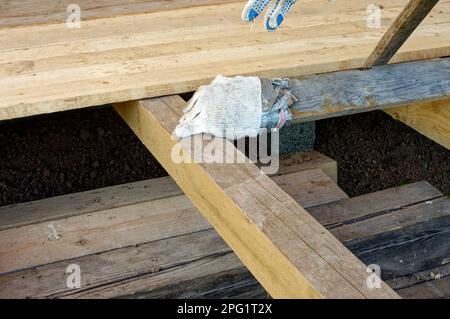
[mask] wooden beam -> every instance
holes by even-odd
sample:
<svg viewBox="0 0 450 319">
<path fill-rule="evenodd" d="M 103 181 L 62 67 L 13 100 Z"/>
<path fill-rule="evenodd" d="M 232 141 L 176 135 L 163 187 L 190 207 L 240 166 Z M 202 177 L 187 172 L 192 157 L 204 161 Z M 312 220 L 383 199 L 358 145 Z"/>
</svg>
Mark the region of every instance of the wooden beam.
<svg viewBox="0 0 450 319">
<path fill-rule="evenodd" d="M 393 118 L 402 122 L 434 141 L 450 150 L 450 100 L 446 100 L 444 101 L 439 101 L 427 103 L 422 103 L 410 105 L 406 107 L 400 107 L 383 110 L 388 114 L 392 116 Z"/>
<path fill-rule="evenodd" d="M 435 6 L 439 0 L 410 0 L 410 1 L 400 14 L 381 39 L 363 66 L 366 68 L 387 64 L 392 57 L 400 48 L 422 21 Z"/>
<path fill-rule="evenodd" d="M 192 146 L 188 140 L 175 141 L 171 134 L 177 123 L 185 103 L 178 95 L 161 98 L 117 104 L 115 108 L 145 145 L 165 168 L 180 187 L 259 281 L 273 297 L 284 298 L 392 298 L 399 297 L 383 282 L 381 289 L 368 289 L 366 267 L 332 235 L 252 163 L 176 163 L 170 155 L 177 144 L 185 154 Z M 236 151 L 230 142 L 220 139 L 204 142 L 209 147 L 213 146 L 219 155 L 229 156 Z"/>
<path fill-rule="evenodd" d="M 385 30 L 367 28 L 365 16 L 368 1 L 337 1 L 331 5 L 324 5 L 322 1 L 302 0 L 309 10 L 296 9 L 291 12 L 285 28 L 275 36 L 265 31 L 263 23 L 255 23 L 252 30 L 239 17 L 244 1 L 145 0 L 115 0 L 116 5 L 112 8 L 104 1 L 84 0 L 75 2 L 82 7 L 82 28 L 68 29 L 66 23 L 52 23 L 66 13 L 57 9 L 68 1 L 41 0 L 9 0 L 7 5 L 11 10 L 3 10 L 5 1 L 1 1 L 0 16 L 6 16 L 0 23 L 13 22 L 14 27 L 0 28 L 0 120 L 50 113 L 85 107 L 195 91 L 202 85 L 209 84 L 216 75 L 256 75 L 270 77 L 293 77 L 362 67 L 362 65 Z M 446 1 L 438 4 L 439 11 L 427 20 L 408 42 L 408 46 L 396 58 L 396 62 L 402 62 L 448 56 L 450 51 L 450 2 Z M 377 0 L 385 9 L 383 21 L 393 21 L 404 5 L 405 0 Z M 114 11 L 115 18 L 103 18 Z M 167 3 L 164 7 L 156 4 Z"/>
<path fill-rule="evenodd" d="M 354 70 L 315 75 L 296 80 L 292 80 L 290 84 L 294 93 L 300 100 L 291 107 L 294 122 L 304 122 L 379 109 L 384 109 L 424 102 L 450 99 L 450 58 L 387 65 L 365 70 Z"/>
</svg>

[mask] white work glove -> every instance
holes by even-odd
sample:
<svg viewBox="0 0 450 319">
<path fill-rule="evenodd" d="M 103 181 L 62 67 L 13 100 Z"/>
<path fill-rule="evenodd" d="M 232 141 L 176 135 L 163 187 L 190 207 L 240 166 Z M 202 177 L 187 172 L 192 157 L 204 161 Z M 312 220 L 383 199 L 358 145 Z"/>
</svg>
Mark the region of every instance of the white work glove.
<svg viewBox="0 0 450 319">
<path fill-rule="evenodd" d="M 280 26 L 291 8 L 296 2 L 298 0 L 274 0 L 269 7 L 264 18 L 265 22 L 264 23 L 266 30 L 271 31 L 276 31 Z M 247 22 L 251 22 L 263 12 L 265 8 L 271 0 L 249 0 L 242 13 L 242 20 Z"/>
<path fill-rule="evenodd" d="M 247 136 L 257 136 L 260 130 L 262 115 L 261 82 L 258 77 L 224 77 L 220 75 L 209 85 L 200 87 L 189 102 L 179 123 L 174 132 L 178 138 L 182 138 L 201 133 L 205 133 L 220 137 L 231 139 L 238 139 Z"/>
</svg>

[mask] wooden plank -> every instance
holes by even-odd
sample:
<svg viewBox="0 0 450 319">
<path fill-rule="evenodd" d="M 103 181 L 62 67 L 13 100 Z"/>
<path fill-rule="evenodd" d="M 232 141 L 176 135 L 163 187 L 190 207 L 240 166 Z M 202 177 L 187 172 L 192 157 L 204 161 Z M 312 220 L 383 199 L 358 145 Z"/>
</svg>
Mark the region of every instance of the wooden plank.
<svg viewBox="0 0 450 319">
<path fill-rule="evenodd" d="M 69 296 L 74 293 L 83 295 L 83 292 L 70 290 L 66 284 L 66 269 L 69 264 L 78 264 L 82 271 L 82 287 L 86 287 L 89 294 L 95 294 L 95 290 L 102 290 L 102 298 L 116 296 L 118 292 L 113 289 L 105 291 L 100 288 L 114 282 L 120 282 L 125 283 L 134 277 L 149 277 L 148 281 L 153 280 L 152 289 L 156 289 L 160 286 L 167 286 L 174 280 L 183 276 L 185 281 L 193 274 L 199 276 L 201 271 L 205 271 L 204 276 L 218 267 L 212 266 L 220 262 L 223 271 L 242 267 L 236 256 L 221 258 L 221 256 L 229 254 L 231 250 L 212 229 L 196 232 L 140 245 L 107 251 L 97 255 L 89 255 L 78 258 L 66 260 L 29 269 L 19 272 L 21 276 L 17 276 L 17 272 L 10 273 L 0 276 L 1 289 L 0 296 L 7 298 L 24 298 L 28 297 L 39 298 L 60 297 Z M 169 272 L 168 276 L 154 275 L 161 272 Z M 127 295 L 133 294 L 133 289 L 127 289 Z M 176 271 L 180 267 L 183 271 Z M 154 226 L 150 230 L 155 231 Z"/>
<path fill-rule="evenodd" d="M 5 288 L 0 292 L 0 297 L 21 298 L 27 297 L 42 298 L 54 297 L 83 298 L 93 297 L 98 298 L 131 297 L 159 298 L 166 297 L 187 298 L 226 297 L 235 296 L 260 297 L 265 295 L 265 291 L 257 283 L 238 259 L 212 228 L 206 230 L 135 246 L 116 249 L 98 254 L 93 254 L 78 258 L 66 260 L 0 276 L 0 285 Z M 406 236 L 400 242 L 399 237 L 404 233 L 402 227 L 406 224 L 413 224 L 411 217 L 419 224 L 448 215 L 448 210 L 430 209 L 440 205 L 421 205 L 422 210 L 416 208 L 407 212 L 398 209 L 385 215 L 382 219 L 367 219 L 367 228 L 355 223 L 355 228 L 349 227 L 331 229 L 343 238 L 363 239 L 370 238 L 379 245 L 376 262 L 384 271 L 398 259 L 385 257 L 391 255 L 400 256 L 399 251 L 410 253 L 417 252 L 417 259 L 432 240 L 420 238 L 412 248 L 410 239 Z M 82 289 L 74 291 L 67 288 L 65 270 L 69 264 L 79 264 L 82 270 Z M 393 279 L 388 282 L 396 289 L 403 289 L 421 282 L 415 282 Z M 435 240 L 434 257 L 440 252 L 443 257 L 449 256 L 444 251 L 446 240 Z M 351 248 L 362 253 L 368 247 L 364 241 L 353 241 Z M 420 270 L 424 262 L 409 262 L 405 259 L 404 266 L 416 270 Z M 185 223 L 186 229 L 190 229 L 189 223 L 195 223 L 195 217 L 202 218 L 198 213 Z M 362 254 L 363 262 L 374 263 L 369 254 Z M 392 228 L 396 228 L 395 232 L 397 245 L 392 245 Z M 147 225 L 148 232 L 154 232 L 159 225 Z M 446 269 L 433 270 L 446 276 Z M 441 199 L 435 203 L 443 203 Z M 424 280 L 429 280 L 426 274 Z M 173 223 L 173 219 L 166 222 Z"/>
<path fill-rule="evenodd" d="M 427 282 L 411 287 L 400 290 L 398 292 L 403 298 L 408 299 L 450 299 L 450 275 L 441 279 Z"/>
<path fill-rule="evenodd" d="M 229 75 L 245 75 L 254 74 L 271 77 L 292 77 L 361 67 L 364 61 L 386 28 L 367 29 L 367 6 L 372 0 L 352 1 L 344 0 L 331 4 L 326 0 L 304 0 L 302 6 L 293 10 L 280 31 L 275 34 L 267 33 L 261 23 L 255 23 L 252 29 L 240 20 L 242 1 L 139 14 L 121 15 L 116 17 L 84 21 L 81 29 L 68 29 L 65 23 L 13 27 L 0 29 L 0 120 L 149 97 L 192 91 L 209 82 L 218 74 Z M 435 15 L 428 17 L 397 56 L 394 62 L 399 62 L 448 56 L 450 51 L 450 1 L 444 0 L 436 6 L 440 8 Z M 383 21 L 393 21 L 405 4 L 404 0 L 380 0 L 379 4 L 384 6 Z"/>
<path fill-rule="evenodd" d="M 279 157 L 280 166 L 277 175 L 280 175 L 315 169 L 319 168 L 329 177 L 337 184 L 337 162 L 322 154 L 318 152 L 314 151 L 307 151 L 293 154 L 283 155 Z"/>
<path fill-rule="evenodd" d="M 126 206 L 130 205 L 184 194 L 170 177 L 161 178 L 141 181 L 78 193 L 61 196 L 30 202 L 0 207 L 0 230 L 21 226 L 55 220 L 97 211 Z M 279 175 L 286 175 L 307 170 L 320 169 L 332 178 L 337 176 L 337 162 L 315 151 L 292 154 L 287 157 L 281 157 L 279 161 Z M 327 194 L 322 191 L 322 195 L 329 195 L 335 198 L 343 198 L 344 194 L 336 185 L 328 184 Z M 286 177 L 301 185 L 305 183 L 301 179 L 307 176 L 300 175 L 296 177 Z M 307 201 L 308 206 L 318 205 L 322 201 L 331 201 L 331 199 L 324 196 L 319 202 Z M 320 185 L 310 185 L 312 194 L 320 190 Z M 328 179 L 318 172 L 314 178 L 324 181 Z M 310 178 L 314 176 L 308 174 Z"/>
<path fill-rule="evenodd" d="M 150 1 L 146 0 L 109 0 L 105 1 L 91 0 L 78 0 L 77 4 L 82 11 L 82 20 L 86 21 L 101 18 L 109 18 L 122 15 L 139 14 L 154 12 L 158 12 L 205 5 L 217 4 L 218 0 L 179 0 L 175 1 L 167 0 L 154 0 Z M 0 28 L 13 27 L 37 24 L 64 23 L 68 18 L 67 7 L 74 1 L 66 0 L 61 0 L 56 3 L 51 0 L 9 0 L 0 2 Z M 240 0 L 221 0 L 222 3 L 238 2 Z"/>
<path fill-rule="evenodd" d="M 273 297 L 315 297 L 392 298 L 397 296 L 384 284 L 382 289 L 368 289 L 366 282 L 366 268 L 327 231 L 300 206 L 265 175 L 252 163 L 241 164 L 175 163 L 171 157 L 172 148 L 178 144 L 171 136 L 185 103 L 179 96 L 172 96 L 158 99 L 139 101 L 116 105 L 116 109 L 146 146 L 171 175 L 180 187 L 259 281 Z M 220 139 L 215 139 L 211 142 L 219 154 L 225 154 L 224 149 L 235 150 L 230 142 Z M 187 144 L 188 140 L 182 140 L 180 145 L 185 151 L 192 146 Z M 321 274 L 317 277 L 317 268 Z M 228 153 L 224 156 L 235 156 Z"/>
<path fill-rule="evenodd" d="M 62 260 L 152 241 L 210 228 L 208 222 L 202 218 L 196 217 L 187 224 L 187 220 L 198 214 L 189 200 L 185 196 L 181 195 L 133 205 L 110 209 L 90 214 L 86 214 L 3 230 L 0 234 L 0 273 L 7 272 Z M 169 224 L 169 220 L 178 222 Z M 149 231 L 150 225 L 155 228 Z"/>
<path fill-rule="evenodd" d="M 306 208 L 327 203 L 339 201 L 343 199 L 348 199 L 348 196 L 326 175 L 319 169 L 314 169 L 285 175 L 275 176 L 271 177 L 273 181 L 290 196 L 299 203 L 302 207 Z"/>
<path fill-rule="evenodd" d="M 98 211 L 121 207 L 179 195 L 183 195 L 181 191 L 173 180 L 167 177 L 154 179 L 99 189 L 78 193 L 60 196 L 31 202 L 23 203 L 0 207 L 0 230 L 26 225 L 40 223 Z"/>
<path fill-rule="evenodd" d="M 312 207 L 308 210 L 314 218 L 315 218 L 322 224 L 328 226 L 333 227 L 357 221 L 384 214 L 396 209 L 407 207 L 418 203 L 425 202 L 435 199 L 440 198 L 443 194 L 427 182 L 418 182 L 373 193 L 355 197 L 326 205 L 316 207 Z"/>
<path fill-rule="evenodd" d="M 23 271 L 16 271 L 0 276 L 0 285 L 4 287 L 2 296 L 14 298 L 27 297 L 42 298 L 71 296 L 72 291 L 65 284 L 64 270 L 70 263 L 77 263 L 83 270 L 83 286 L 89 286 L 89 293 L 99 297 L 111 297 L 119 292 L 113 289 L 99 289 L 99 293 L 91 291 L 96 287 L 106 286 L 110 282 L 125 281 L 130 277 L 138 277 L 172 268 L 176 269 L 181 267 L 184 271 L 178 271 L 180 276 L 186 276 L 190 273 L 206 275 L 204 267 L 223 266 L 222 271 L 233 271 L 237 269 L 248 276 L 247 271 L 235 256 L 220 258 L 225 253 L 232 253 L 229 248 L 209 226 L 206 230 L 192 233 L 203 219 L 194 207 L 183 210 L 183 216 L 187 218 L 182 223 L 186 233 L 174 238 L 162 239 L 168 236 L 167 231 L 173 228 L 169 224 L 179 222 L 169 213 L 179 210 L 180 196 L 172 195 L 168 200 L 166 225 L 157 222 L 158 217 L 135 215 L 136 220 L 130 223 L 140 223 L 146 230 L 136 240 L 136 230 L 132 228 L 125 229 L 121 228 L 122 237 L 113 236 L 115 250 L 100 252 L 106 242 L 112 241 L 104 228 L 92 228 L 97 240 L 85 241 L 86 256 L 75 258 L 76 254 L 65 253 L 71 249 L 70 241 L 65 243 L 64 250 L 52 244 L 42 246 L 42 239 L 37 241 L 32 237 L 36 230 L 34 227 L 23 227 L 15 229 L 16 238 L 12 239 L 4 236 L 5 232 L 0 232 L 0 236 L 7 247 L 11 247 L 13 241 L 23 242 L 22 246 L 30 247 L 34 245 L 34 250 L 26 251 L 23 259 L 33 265 L 50 264 L 31 268 Z M 157 202 L 158 186 L 167 178 L 163 178 L 104 189 L 96 191 L 96 195 L 104 199 L 106 204 L 112 192 L 117 197 L 114 203 L 118 203 L 118 213 L 130 215 L 135 209 L 129 207 L 143 204 L 130 204 L 126 196 L 130 190 L 136 189 L 139 196 L 139 187 L 156 193 L 150 195 L 149 202 Z M 343 193 L 339 189 L 336 196 L 332 191 L 336 188 L 331 186 L 329 191 L 323 192 L 324 185 L 312 186 L 311 191 L 320 191 L 323 196 L 314 203 L 310 194 L 297 192 L 297 198 L 312 205 L 327 201 L 324 197 L 336 198 Z M 292 183 L 284 183 L 283 187 L 289 192 L 291 185 L 308 187 L 310 174 L 305 176 L 301 174 L 287 174 L 277 177 L 281 183 L 287 179 Z M 103 215 L 102 210 L 95 212 L 99 207 L 91 207 L 91 209 L 78 214 L 83 216 L 85 223 L 91 225 L 97 214 Z M 64 220 L 53 220 L 54 225 L 77 223 L 75 217 Z M 56 210 L 57 205 L 63 209 L 64 201 L 54 197 L 55 202 L 48 205 Z M 135 239 L 132 247 L 127 247 L 122 239 L 131 236 Z M 318 180 L 327 180 L 327 176 L 316 168 L 315 175 Z M 147 211 L 158 211 L 159 205 L 146 204 Z M 165 280 L 160 282 L 161 288 L 170 285 L 169 275 Z M 83 229 L 84 239 L 92 236 L 90 229 Z M 11 259 L 13 255 L 9 250 L 1 257 Z M 82 193 L 73 198 L 84 204 Z M 116 220 L 121 216 L 109 214 L 108 220 Z M 160 286 L 154 281 L 149 281 L 155 291 Z M 68 237 L 65 232 L 61 231 L 61 240 Z M 48 249 L 54 252 L 49 260 Z M 117 225 L 113 224 L 109 228 L 117 229 Z M 152 238 L 156 242 L 144 243 Z M 215 259 L 210 263 L 205 261 L 209 259 Z M 183 267 L 186 263 L 194 263 Z M 55 256 L 55 250 L 60 254 Z M 128 265 L 132 260 L 133 266 Z M 307 166 L 312 167 L 310 162 Z M 119 220 L 119 224 L 124 222 Z M 24 244 L 24 240 L 29 242 Z M 303 200 L 302 195 L 306 196 Z"/>
<path fill-rule="evenodd" d="M 366 68 L 370 68 L 374 66 L 384 65 L 388 63 L 389 61 L 405 42 L 428 14 L 435 6 L 439 0 L 410 0 L 407 5 L 383 36 L 367 60 L 364 65 Z"/>
<path fill-rule="evenodd" d="M 404 107 L 400 107 L 383 110 L 388 114 L 392 116 L 393 118 L 402 122 L 434 141 L 450 150 L 450 100 L 445 101 L 439 101 L 427 103 L 420 103 Z"/>
<path fill-rule="evenodd" d="M 291 80 L 290 85 L 295 95 L 299 97 L 299 101 L 292 106 L 293 122 L 307 122 L 325 118 L 351 114 L 378 109 L 384 109 L 424 102 L 443 101 L 440 105 L 446 105 L 447 110 L 450 102 L 450 57 L 436 60 L 412 62 L 382 66 L 367 70 L 355 70 L 316 75 L 305 77 L 299 80 Z M 444 119 L 438 117 L 435 121 L 448 130 L 448 121 L 439 122 Z"/>
<path fill-rule="evenodd" d="M 432 268 L 412 274 L 404 276 L 397 276 L 392 279 L 387 281 L 392 288 L 398 291 L 405 290 L 412 287 L 428 282 L 449 276 L 450 276 L 450 258 L 442 264 Z"/>
<path fill-rule="evenodd" d="M 81 256 L 166 238 L 204 229 L 212 227 L 196 212 L 194 207 L 170 178 L 163 178 L 89 192 L 74 195 L 73 202 L 66 207 L 67 196 L 63 196 L 24 205 L 25 209 L 32 210 L 30 215 L 21 217 L 19 221 L 27 226 L 12 228 L 10 223 L 6 231 L 0 231 L 0 272 L 7 272 Z M 277 176 L 277 182 L 297 199 L 309 206 L 313 206 L 347 197 L 319 168 L 310 173 L 302 172 Z M 21 204 L 7 210 L 6 222 L 11 222 L 11 216 L 16 212 L 21 212 Z M 52 231 L 50 227 L 54 227 L 60 238 L 51 240 L 48 236 L 52 236 Z M 52 210 L 42 216 L 36 209 L 44 209 L 48 207 Z M 90 195 L 104 199 L 99 201 L 91 201 Z M 164 223 L 171 219 L 176 223 L 173 227 Z M 188 226 L 178 225 L 191 219 Z M 174 219 L 182 213 L 182 222 Z M 172 192 L 164 193 L 168 186 Z M 114 232 L 120 232 L 120 236 L 113 236 Z M 127 198 L 134 189 L 136 193 Z M 174 204 L 165 208 L 172 200 Z"/>
<path fill-rule="evenodd" d="M 383 279 L 391 279 L 397 276 L 402 276 L 425 270 L 448 262 L 450 255 L 450 247 L 449 243 L 450 237 L 450 200 L 445 197 L 430 204 L 418 204 L 395 212 L 388 215 L 378 216 L 371 219 L 340 227 L 332 232 L 357 256 L 369 264 L 382 264 Z M 361 233 L 368 237 L 362 238 Z"/>
</svg>

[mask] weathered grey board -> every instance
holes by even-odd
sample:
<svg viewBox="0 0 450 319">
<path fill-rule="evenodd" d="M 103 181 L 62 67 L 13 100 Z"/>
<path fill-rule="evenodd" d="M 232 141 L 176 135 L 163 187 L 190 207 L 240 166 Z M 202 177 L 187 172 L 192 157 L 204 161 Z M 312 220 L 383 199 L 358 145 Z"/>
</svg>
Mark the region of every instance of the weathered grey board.
<svg viewBox="0 0 450 319">
<path fill-rule="evenodd" d="M 428 282 L 430 282 L 444 278 L 450 279 L 450 259 L 446 260 L 444 264 L 419 272 L 410 275 L 397 277 L 391 280 L 387 281 L 391 287 L 395 290 L 406 290 L 407 288 L 422 284 Z"/>
<path fill-rule="evenodd" d="M 449 259 L 450 255 L 450 215 L 419 223 L 404 228 L 399 231 L 398 229 L 372 236 L 368 238 L 358 239 L 345 243 L 346 247 L 367 264 L 377 264 L 381 266 L 383 271 L 382 276 L 384 280 L 392 279 L 396 276 L 403 276 L 432 268 L 443 263 Z"/>
<path fill-rule="evenodd" d="M 330 117 L 398 106 L 420 102 L 450 99 L 450 58 L 411 62 L 381 66 L 366 70 L 351 70 L 310 76 L 290 81 L 293 92 L 300 100 L 292 106 L 293 122 L 306 122 Z"/>
</svg>

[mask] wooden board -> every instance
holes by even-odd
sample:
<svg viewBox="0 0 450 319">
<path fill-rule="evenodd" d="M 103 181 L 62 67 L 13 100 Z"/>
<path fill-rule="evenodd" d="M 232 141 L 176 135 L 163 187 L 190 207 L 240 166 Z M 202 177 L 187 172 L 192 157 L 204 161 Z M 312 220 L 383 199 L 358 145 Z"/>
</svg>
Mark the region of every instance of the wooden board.
<svg viewBox="0 0 450 319">
<path fill-rule="evenodd" d="M 450 101 L 435 101 L 437 102 L 426 103 L 422 103 L 385 110 L 385 112 L 393 117 L 393 118 L 402 122 L 434 141 L 450 150 Z"/>
<path fill-rule="evenodd" d="M 426 182 L 420 182 L 389 189 L 344 200 L 320 207 L 313 207 L 308 211 L 322 224 L 331 227 L 366 219 L 389 211 L 395 209 L 400 209 L 406 207 L 412 203 L 429 201 L 443 196 L 442 193 Z"/>
<path fill-rule="evenodd" d="M 191 91 L 209 82 L 217 75 L 255 74 L 271 77 L 290 77 L 362 67 L 365 60 L 389 25 L 405 6 L 407 0 L 383 0 L 376 2 L 384 7 L 382 29 L 367 28 L 367 7 L 373 0 L 343 0 L 332 2 L 325 0 L 305 0 L 291 12 L 282 29 L 276 33 L 265 32 L 261 21 L 255 22 L 252 27 L 240 21 L 243 1 L 217 1 L 213 4 L 193 7 L 181 7 L 160 12 L 144 9 L 141 15 L 118 4 L 113 11 L 124 11 L 125 15 L 82 21 L 81 29 L 68 29 L 65 23 L 55 22 L 55 18 L 39 11 L 50 7 L 48 0 L 34 3 L 24 13 L 23 26 L 18 25 L 21 19 L 17 17 L 11 22 L 11 12 L 4 17 L 14 26 L 0 28 L 0 120 L 8 119 L 103 104 Z M 450 55 L 450 0 L 442 0 L 394 58 L 393 62 L 434 58 Z M 23 0 L 7 1 L 21 11 Z M 78 1 L 82 6 L 88 2 L 87 13 L 92 12 L 92 1 Z"/>
<path fill-rule="evenodd" d="M 429 103 L 443 101 L 439 104 L 445 109 L 450 103 L 450 57 L 432 60 L 418 61 L 380 66 L 365 70 L 353 70 L 329 73 L 303 77 L 298 80 L 293 78 L 289 83 L 292 88 L 293 94 L 299 97 L 299 101 L 292 106 L 293 122 L 307 122 L 325 118 L 351 114 L 379 109 L 386 109 L 398 106 L 406 106 L 425 102 Z M 435 122 L 440 123 L 443 119 L 438 117 Z M 441 126 L 449 123 L 444 121 Z"/>
<path fill-rule="evenodd" d="M 171 10 L 215 4 L 218 4 L 218 0 L 113 0 L 79 0 L 75 3 L 81 7 L 83 21 L 91 20 L 101 18 L 109 18 L 117 16 L 155 12 L 161 12 Z M 57 2 L 50 0 L 5 0 L 0 3 L 0 28 L 39 24 L 64 23 L 67 19 L 67 7 L 74 2 L 71 0 L 61 0 Z M 221 0 L 222 3 L 238 2 L 236 0 Z"/>
<path fill-rule="evenodd" d="M 314 151 L 308 151 L 292 154 L 284 155 L 280 156 L 280 166 L 277 175 L 281 175 L 320 168 L 321 170 L 337 184 L 337 162 L 322 154 L 318 152 Z"/>
<path fill-rule="evenodd" d="M 8 273 L 0 277 L 0 285 L 5 288 L 0 295 L 12 297 L 31 297 L 70 296 L 71 292 L 64 282 L 65 275 L 61 268 L 65 268 L 71 263 L 77 263 L 83 270 L 83 284 L 90 287 L 89 294 L 112 296 L 118 291 L 106 288 L 110 282 L 161 271 L 161 269 L 180 268 L 179 276 L 187 276 L 185 264 L 196 274 L 212 266 L 211 273 L 218 268 L 212 265 L 226 266 L 232 269 L 242 269 L 242 265 L 234 255 L 205 264 L 205 259 L 217 257 L 224 253 L 229 254 L 231 250 L 183 195 L 172 194 L 161 200 L 158 195 L 162 182 L 168 181 L 172 184 L 170 177 L 105 188 L 94 192 L 99 201 L 86 201 L 92 194 L 88 192 L 71 195 L 71 206 L 84 208 L 73 211 L 70 218 L 56 212 L 60 210 L 66 212 L 66 203 L 69 199 L 65 196 L 7 207 L 6 213 L 20 213 L 23 206 L 29 213 L 26 225 L 0 231 L 0 237 L 3 244 L 0 248 L 0 270 Z M 286 191 L 295 193 L 297 199 L 313 206 L 338 198 L 347 197 L 336 185 L 328 183 L 329 179 L 321 170 L 316 169 L 308 173 L 304 171 L 276 176 L 277 180 Z M 49 240 L 49 224 L 54 225 L 60 236 L 59 239 Z M 173 273 L 158 284 L 165 288 L 174 277 Z M 148 197 L 146 203 L 139 203 L 144 197 L 140 198 L 142 188 L 148 190 Z M 50 207 L 51 211 L 42 219 L 42 215 L 35 213 Z M 129 201 L 130 190 L 136 190 L 135 203 Z M 317 180 L 326 182 L 319 185 L 310 185 L 312 176 Z M 309 193 L 299 192 L 294 187 L 309 188 Z M 105 286 L 106 291 L 95 292 L 95 286 Z M 40 280 L 37 284 L 34 277 L 37 271 Z M 312 196 L 315 192 L 322 196 Z M 197 227 L 202 224 L 204 229 Z M 203 241 L 203 245 L 196 244 Z"/>
<path fill-rule="evenodd" d="M 387 31 L 383 36 L 365 63 L 364 65 L 367 69 L 375 66 L 387 64 L 392 57 L 410 36 L 431 10 L 432 10 L 439 0 L 410 0 L 406 6 Z"/>
<path fill-rule="evenodd" d="M 56 197 L 34 202 L 8 206 L 0 208 L 0 221 L 1 225 L 0 238 L 0 272 L 9 272 L 100 252 L 149 242 L 212 228 L 199 214 L 172 179 L 165 177 L 75 194 Z M 309 207 L 349 197 L 319 169 L 276 176 L 276 182 L 297 199 Z M 175 225 L 170 226 L 170 220 L 174 220 Z"/>
<path fill-rule="evenodd" d="M 290 196 L 299 203 L 302 207 L 306 208 L 323 204 L 339 201 L 343 199 L 348 199 L 348 197 L 335 183 L 331 178 L 326 175 L 319 169 L 314 169 L 281 176 L 273 176 L 272 180 Z M 298 183 L 299 179 L 302 183 Z"/>
<path fill-rule="evenodd" d="M 155 179 L 141 181 L 78 193 L 65 195 L 31 202 L 16 204 L 0 207 L 0 230 L 21 226 L 45 222 L 93 212 L 132 205 L 184 194 L 169 176 Z M 298 187 L 303 184 L 302 178 L 309 177 L 308 186 L 310 190 L 310 199 L 304 202 L 309 206 L 314 206 L 324 201 L 328 202 L 333 200 L 323 195 L 329 194 L 334 198 L 340 199 L 348 197 L 335 184 L 329 183 L 327 176 L 335 182 L 337 178 L 337 163 L 328 157 L 315 151 L 308 151 L 281 157 L 279 161 L 278 182 L 289 180 Z M 307 170 L 316 170 L 321 169 L 326 175 L 319 173 L 298 174 L 291 177 L 291 173 L 298 173 Z M 310 183 L 314 179 L 323 181 L 323 183 Z M 321 192 L 322 197 L 312 196 L 317 192 Z M 296 199 L 305 192 L 297 192 Z M 318 203 L 310 200 L 315 198 L 319 199 Z"/>
<path fill-rule="evenodd" d="M 257 279 L 273 297 L 331 298 L 395 298 L 396 294 L 384 283 L 381 289 L 370 289 L 366 283 L 367 278 L 366 267 L 346 249 L 324 228 L 252 163 L 203 163 L 175 163 L 171 156 L 174 146 L 179 145 L 185 154 L 192 146 L 189 139 L 183 140 L 178 145 L 171 135 L 186 104 L 178 95 L 161 98 L 120 104 L 115 106 L 118 112 L 186 194 Z M 228 158 L 240 155 L 229 141 L 221 139 L 215 139 L 211 141 L 202 140 L 203 147 L 215 146 L 215 153 Z M 320 277 L 316 272 L 320 268 Z"/>
<path fill-rule="evenodd" d="M 112 298 L 116 297 L 139 298 L 202 298 L 239 297 L 256 298 L 267 297 L 267 293 L 256 281 L 215 231 L 211 228 L 193 233 L 189 231 L 201 215 L 197 212 L 185 224 L 186 233 L 179 236 L 111 250 L 34 267 L 20 271 L 11 272 L 0 276 L 0 297 L 5 298 L 90 298 Z M 422 252 L 429 240 L 421 240 L 413 246 L 406 236 L 402 242 L 397 238 L 397 245 L 388 245 L 393 235 L 385 236 L 383 232 L 374 235 L 373 227 L 362 227 L 361 223 L 356 223 L 354 228 L 346 226 L 341 232 L 339 227 L 332 230 L 344 238 L 363 239 L 369 237 L 380 245 L 377 262 L 384 269 L 395 262 L 396 258 L 389 258 L 390 253 L 396 255 L 418 252 L 423 258 Z M 421 206 L 425 211 L 416 210 L 403 213 L 394 202 L 393 211 L 384 212 L 386 221 L 393 221 L 393 228 L 414 217 L 418 224 L 434 218 L 428 216 L 430 212 L 436 216 L 445 216 L 445 212 L 433 211 L 434 204 Z M 432 280 L 429 275 L 431 271 L 423 272 L 413 276 L 401 277 L 389 281 L 389 285 L 405 294 L 409 292 L 408 288 Z M 72 290 L 66 287 L 66 269 L 69 264 L 79 264 L 82 271 L 82 290 Z M 411 194 L 409 208 L 425 203 L 429 197 L 429 191 L 423 186 L 423 197 L 410 192 L 395 192 L 396 197 L 402 194 L 404 203 Z M 352 242 L 351 248 L 363 253 L 368 247 L 364 241 Z M 446 243 L 442 240 L 435 245 L 441 249 L 433 250 L 435 256 L 446 256 L 442 249 Z M 422 258 L 420 263 L 405 261 L 403 264 L 418 271 L 424 263 Z M 158 232 L 159 224 L 145 223 L 149 234 Z M 445 266 L 433 270 L 435 274 L 441 274 L 444 278 L 450 274 Z M 373 216 L 367 216 L 366 224 L 383 229 L 383 225 L 378 226 L 378 220 L 372 220 Z M 402 226 L 395 230 L 398 236 L 403 233 Z M 105 197 L 110 193 L 110 189 L 105 189 Z M 380 198 L 380 194 L 374 193 L 376 200 Z M 363 261 L 366 256 L 371 258 L 369 254 L 362 254 Z M 168 225 L 177 221 L 167 220 Z M 443 201 L 432 201 L 437 204 Z M 114 242 L 119 245 L 120 240 Z M 285 190 L 289 191 L 285 184 Z M 301 184 L 301 180 L 296 181 Z"/>
</svg>

